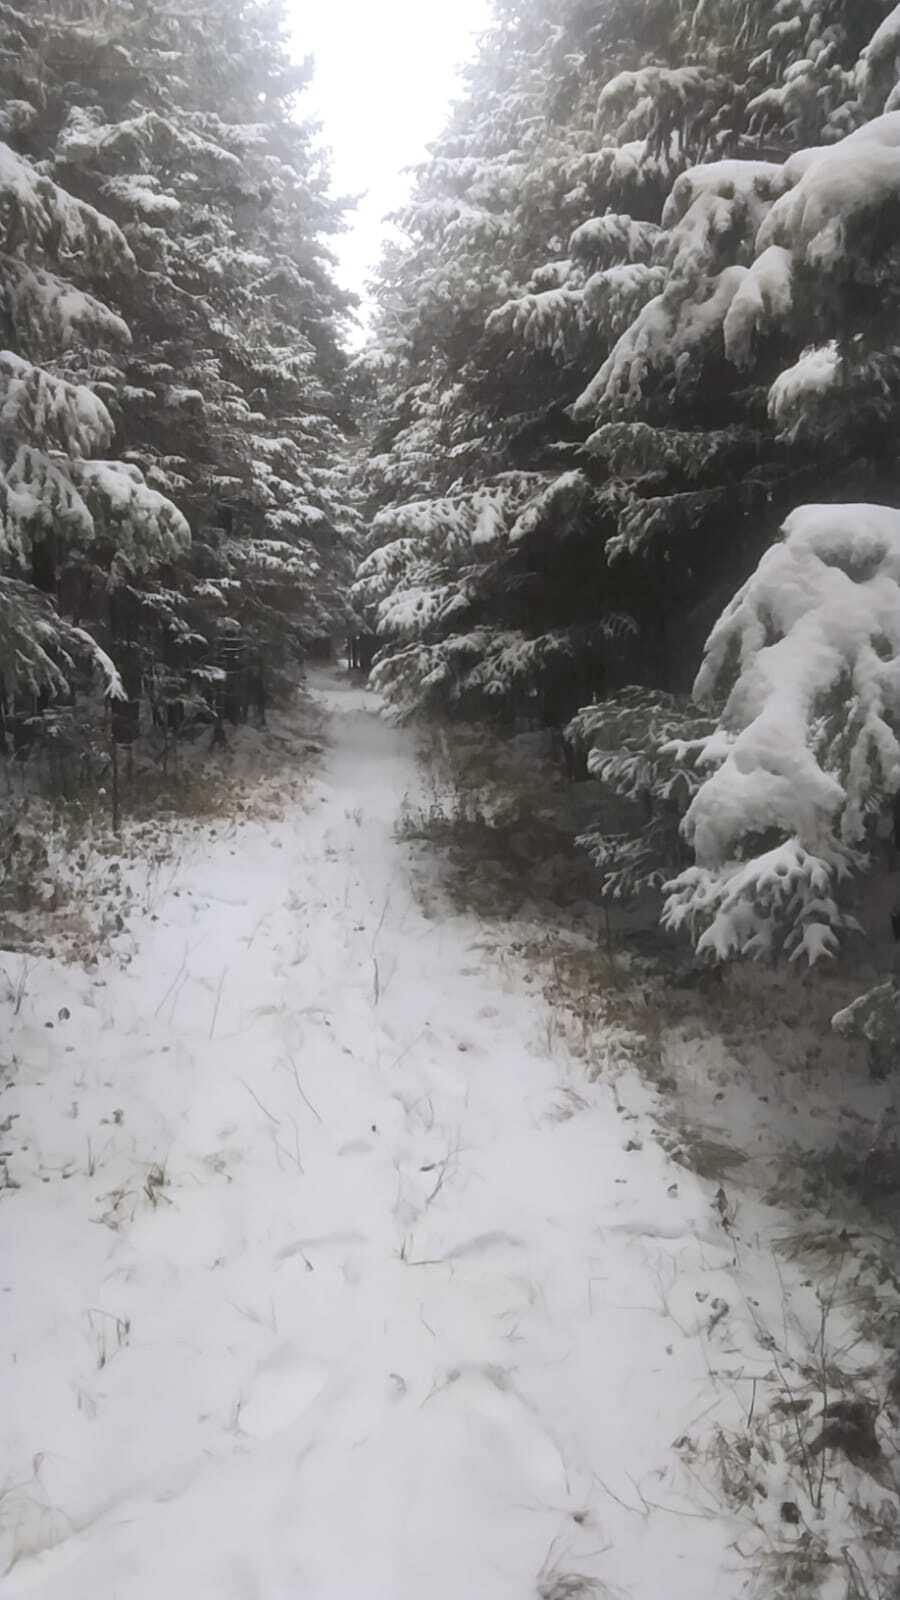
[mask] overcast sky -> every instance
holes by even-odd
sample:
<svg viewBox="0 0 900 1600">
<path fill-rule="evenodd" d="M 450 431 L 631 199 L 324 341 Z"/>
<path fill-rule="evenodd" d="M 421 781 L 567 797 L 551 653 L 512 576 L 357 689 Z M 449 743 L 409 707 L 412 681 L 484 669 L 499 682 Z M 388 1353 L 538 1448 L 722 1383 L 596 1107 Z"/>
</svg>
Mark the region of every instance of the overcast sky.
<svg viewBox="0 0 900 1600">
<path fill-rule="evenodd" d="M 359 292 L 379 253 L 382 216 L 403 202 L 410 179 L 402 176 L 402 168 L 423 158 L 426 144 L 440 132 L 456 89 L 456 67 L 473 53 L 476 33 L 488 22 L 489 0 L 290 0 L 297 57 L 311 52 L 316 58 L 316 75 L 310 94 L 304 97 L 304 107 L 322 119 L 324 139 L 333 150 L 334 188 L 341 193 L 367 191 L 358 208 L 352 233 L 339 242 L 341 283 Z"/>
</svg>

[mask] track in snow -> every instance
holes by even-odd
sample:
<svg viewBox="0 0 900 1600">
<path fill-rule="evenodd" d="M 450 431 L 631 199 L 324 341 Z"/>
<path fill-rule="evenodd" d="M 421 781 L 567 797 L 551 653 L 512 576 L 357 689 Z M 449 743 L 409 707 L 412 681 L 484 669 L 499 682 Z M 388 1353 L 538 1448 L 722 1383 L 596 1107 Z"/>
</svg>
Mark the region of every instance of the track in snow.
<svg viewBox="0 0 900 1600">
<path fill-rule="evenodd" d="M 606 1086 L 586 1083 L 581 1065 L 548 1051 L 543 1004 L 492 950 L 500 935 L 452 913 L 426 918 L 411 888 L 411 858 L 392 831 L 404 794 L 418 785 L 409 737 L 380 721 L 373 698 L 332 676 L 319 685 L 332 714 L 332 743 L 320 780 L 283 820 L 210 835 L 155 906 L 158 921 L 135 921 L 133 960 L 89 975 L 47 962 L 33 977 L 13 1028 L 18 1077 L 0 1107 L 18 1112 L 17 1188 L 2 1196 L 2 1467 L 0 1593 L 72 1600 L 514 1600 L 598 1592 L 656 1600 L 726 1600 L 742 1586 L 731 1526 L 706 1482 L 681 1466 L 672 1443 L 732 1399 L 710 1376 L 709 1299 L 732 1292 L 732 1249 L 701 1186 L 651 1144 L 626 1151 L 631 1129 Z M 609 1586 L 578 1591 L 561 1583 L 576 1573 Z M 63 1004 L 70 1019 L 45 1028 Z"/>
</svg>

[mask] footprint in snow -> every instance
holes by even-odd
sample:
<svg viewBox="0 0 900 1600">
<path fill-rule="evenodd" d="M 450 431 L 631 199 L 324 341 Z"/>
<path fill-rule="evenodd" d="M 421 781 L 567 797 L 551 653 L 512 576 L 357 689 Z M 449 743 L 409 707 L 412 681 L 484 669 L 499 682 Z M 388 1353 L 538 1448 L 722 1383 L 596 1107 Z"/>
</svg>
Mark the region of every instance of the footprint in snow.
<svg viewBox="0 0 900 1600">
<path fill-rule="evenodd" d="M 295 1346 L 288 1344 L 278 1349 L 258 1366 L 240 1405 L 239 1422 L 241 1431 L 254 1437 L 265 1438 L 284 1430 L 300 1419 L 321 1393 L 328 1380 L 328 1369 L 321 1364 L 308 1361 Z"/>
<path fill-rule="evenodd" d="M 524 1240 L 505 1231 L 496 1230 L 486 1232 L 460 1242 L 445 1252 L 441 1259 L 447 1261 L 480 1256 L 497 1249 L 512 1248 L 524 1248 Z"/>
<path fill-rule="evenodd" d="M 275 1261 L 280 1262 L 298 1256 L 303 1256 L 330 1246 L 343 1247 L 368 1243 L 366 1236 L 355 1231 L 333 1232 L 335 1233 L 291 1241 L 276 1252 Z"/>
<path fill-rule="evenodd" d="M 449 1369 L 437 1381 L 420 1408 L 427 1419 L 430 1410 L 450 1407 L 466 1419 L 473 1447 L 478 1453 L 487 1452 L 495 1459 L 504 1454 L 518 1467 L 524 1467 L 537 1493 L 550 1497 L 557 1497 L 567 1492 L 566 1466 L 559 1446 L 534 1404 L 517 1387 L 510 1369 L 495 1363 L 466 1363 Z"/>
</svg>

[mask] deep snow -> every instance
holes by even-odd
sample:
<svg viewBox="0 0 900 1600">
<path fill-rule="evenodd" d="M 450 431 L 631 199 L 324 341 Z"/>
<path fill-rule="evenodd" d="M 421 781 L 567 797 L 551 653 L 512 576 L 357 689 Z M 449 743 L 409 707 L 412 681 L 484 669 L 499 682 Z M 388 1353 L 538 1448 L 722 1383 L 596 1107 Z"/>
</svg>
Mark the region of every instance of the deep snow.
<svg viewBox="0 0 900 1600">
<path fill-rule="evenodd" d="M 143 917 L 136 914 L 96 972 L 39 961 L 3 1004 L 12 1054 L 0 1107 L 9 1188 L 1 1193 L 0 1338 L 0 1593 L 63 1600 L 518 1600 L 592 1593 L 672 1600 L 726 1600 L 745 1591 L 748 1555 L 781 1535 L 778 1502 L 796 1489 L 770 1481 L 769 1508 L 749 1518 L 728 1514 L 708 1444 L 716 1424 L 738 1430 L 773 1380 L 773 1345 L 819 1325 L 814 1290 L 774 1264 L 766 1238 L 739 1247 L 709 1185 L 674 1166 L 647 1134 L 650 1092 L 611 1039 L 607 1075 L 595 1083 L 547 1023 L 545 1004 L 504 946 L 504 932 L 417 897 L 413 874 L 427 869 L 394 835 L 402 800 L 419 785 L 410 736 L 380 720 L 374 698 L 333 675 L 318 686 L 334 717 L 322 774 L 275 820 L 204 832 Z M 581 1573 L 598 1588 L 563 1585 Z"/>
</svg>

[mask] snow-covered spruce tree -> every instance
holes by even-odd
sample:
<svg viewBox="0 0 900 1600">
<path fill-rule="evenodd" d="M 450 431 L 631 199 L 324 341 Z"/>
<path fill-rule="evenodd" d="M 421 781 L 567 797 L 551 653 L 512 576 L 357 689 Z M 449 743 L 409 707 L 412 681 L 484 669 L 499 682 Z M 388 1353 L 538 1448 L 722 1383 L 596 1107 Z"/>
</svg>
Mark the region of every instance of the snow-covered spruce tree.
<svg viewBox="0 0 900 1600">
<path fill-rule="evenodd" d="M 371 558 L 398 593 L 371 615 L 386 646 L 378 680 L 391 695 L 415 704 L 420 684 L 429 700 L 468 710 L 521 711 L 557 723 L 603 680 L 626 634 L 615 597 L 603 594 L 603 542 L 596 525 L 615 525 L 600 487 L 578 471 L 562 472 L 554 443 L 561 425 L 559 361 L 569 362 L 561 340 L 555 353 L 509 338 L 501 361 L 491 318 L 516 289 L 525 289 L 566 226 L 564 197 L 572 185 L 580 145 L 590 147 L 591 80 L 576 7 L 503 6 L 470 77 L 467 95 L 423 170 L 405 222 L 410 245 L 389 254 L 382 279 L 379 345 L 372 362 L 388 420 L 376 440 L 368 476 L 374 505 L 389 508 L 371 527 L 376 547 L 397 529 L 405 541 L 433 518 L 426 497 L 434 495 L 435 513 L 446 499 L 474 532 L 475 551 L 455 547 L 451 569 L 433 537 L 413 548 L 408 542 Z M 559 557 L 566 540 L 581 552 L 587 572 Z M 484 505 L 503 506 L 503 515 L 484 516 Z M 423 597 L 432 581 L 441 589 L 431 602 Z M 530 561 L 520 553 L 534 547 L 540 552 Z M 581 364 L 575 390 L 589 369 Z"/>
<path fill-rule="evenodd" d="M 586 401 L 623 414 L 641 405 L 646 385 L 667 384 L 678 402 L 683 391 L 678 359 L 702 364 L 707 344 L 721 340 L 728 359 L 753 364 L 772 324 L 783 323 L 784 337 L 771 345 L 766 398 L 770 426 L 785 448 L 787 465 L 804 483 L 815 470 L 818 489 L 853 496 L 851 504 L 806 508 L 787 516 L 785 543 L 769 553 L 714 629 L 694 695 L 723 708 L 721 727 L 696 747 L 681 742 L 677 755 L 717 769 L 701 786 L 685 821 L 698 861 L 674 882 L 665 913 L 670 927 L 691 926 L 703 949 L 719 956 L 787 950 L 814 959 L 833 950 L 846 919 L 837 889 L 864 862 L 869 828 L 900 785 L 896 754 L 895 638 L 897 514 L 864 497 L 898 498 L 893 442 L 899 414 L 892 326 L 896 318 L 900 235 L 900 119 L 875 105 L 877 114 L 842 137 L 760 170 L 732 163 L 725 174 L 703 167 L 677 181 L 670 204 L 670 258 L 710 252 L 704 212 L 740 195 L 756 214 L 745 232 L 745 256 L 703 276 L 679 272 L 625 334 L 591 387 Z M 605 451 L 647 449 L 651 460 L 680 443 L 672 431 L 623 420 L 603 422 L 594 440 Z M 900 27 L 900 7 L 844 79 L 844 117 L 863 118 L 875 61 Z M 644 505 L 624 517 L 619 539 L 660 537 Z M 880 92 L 890 104 L 891 86 L 883 76 Z"/>
<path fill-rule="evenodd" d="M 190 530 L 175 506 L 147 485 L 135 466 L 98 458 L 113 442 L 114 423 L 102 396 L 121 373 L 130 331 L 113 304 L 136 266 L 126 240 L 114 222 L 58 185 L 6 142 L 0 146 L 0 302 L 4 327 L 0 360 L 0 492 L 2 612 L 0 647 L 4 708 L 65 690 L 80 655 L 91 657 L 102 667 L 109 693 L 122 697 L 121 676 L 95 638 L 79 626 L 79 608 L 65 605 L 66 579 L 76 571 L 98 566 L 109 573 L 119 558 L 145 565 L 175 558 L 187 550 Z M 23 99 L 6 105 L 10 135 L 31 127 L 30 103 Z M 16 38 L 17 14 L 6 11 L 1 21 Z"/>
<path fill-rule="evenodd" d="M 698 581 L 698 620 L 712 619 L 727 579 L 750 568 L 768 539 L 772 522 L 821 484 L 825 440 L 821 431 L 792 425 L 791 408 L 805 384 L 821 381 L 823 356 L 793 372 L 807 344 L 820 341 L 828 296 L 839 293 L 836 280 L 825 295 L 817 261 L 794 247 L 783 197 L 814 158 L 806 150 L 782 157 L 799 139 L 835 140 L 838 129 L 861 121 L 854 53 L 886 7 L 834 7 L 754 9 L 769 47 L 749 63 L 743 99 L 745 131 L 726 159 L 705 159 L 678 174 L 664 207 L 653 256 L 660 273 L 656 290 L 624 328 L 573 408 L 575 416 L 597 424 L 585 447 L 621 484 L 625 493 L 609 558 L 675 562 Z M 844 428 L 826 455 L 834 493 L 871 494 L 883 448 L 860 412 L 858 430 Z M 759 89 L 759 70 L 774 73 L 767 88 Z M 822 143 L 822 157 L 835 147 Z"/>
<path fill-rule="evenodd" d="M 887 6 L 771 4 L 546 5 L 522 2 L 499 7 L 464 99 L 423 172 L 407 218 L 410 247 L 392 252 L 383 276 L 380 346 L 371 359 L 392 417 L 375 442 L 370 478 L 375 506 L 482 491 L 509 470 L 531 475 L 533 504 L 466 575 L 464 591 L 426 617 L 423 655 L 390 633 L 390 609 L 381 614 L 385 685 L 411 686 L 426 663 L 432 692 L 435 655 L 471 633 L 464 655 L 475 663 L 496 627 L 528 641 L 571 629 L 574 654 L 602 614 L 628 614 L 638 627 L 627 654 L 588 655 L 570 682 L 597 695 L 634 675 L 672 686 L 736 580 L 757 558 L 776 516 L 812 487 L 820 472 L 819 442 L 779 431 L 765 409 L 770 385 L 798 351 L 788 318 L 783 257 L 772 251 L 744 283 L 760 226 L 784 184 L 783 157 L 811 137 L 831 137 L 860 118 L 855 58 Z M 518 705 L 518 682 L 510 676 L 507 705 Z M 505 702 L 494 674 L 496 704 Z"/>
<path fill-rule="evenodd" d="M 488 623 L 478 624 L 478 610 L 499 550 L 514 545 L 537 506 L 533 474 L 503 473 L 478 488 L 402 505 L 379 513 L 371 527 L 376 546 L 361 564 L 351 596 L 357 609 L 379 637 L 389 637 L 394 643 L 375 668 L 374 681 L 391 702 L 406 712 L 428 707 L 469 715 L 502 715 L 512 705 L 544 724 L 559 725 L 560 707 L 579 701 L 590 687 L 591 673 L 600 674 L 610 651 L 634 630 L 628 618 L 607 613 L 590 615 L 580 630 L 571 625 L 526 633 L 520 628 L 498 626 L 496 611 Z M 557 511 L 566 492 L 580 497 L 584 486 L 559 480 L 552 487 Z M 470 622 L 464 630 L 453 626 L 460 613 Z"/>
<path fill-rule="evenodd" d="M 34 112 L 17 120 L 22 153 L 41 160 L 67 189 L 115 219 L 134 257 L 135 270 L 120 292 L 120 307 L 132 332 L 123 372 L 102 375 L 122 454 L 153 488 L 175 499 L 195 528 L 193 553 L 154 576 L 124 558 L 115 567 L 115 603 L 105 609 L 135 695 L 143 683 L 155 698 L 170 696 L 243 661 L 239 696 L 259 692 L 260 660 L 270 663 L 300 640 L 332 631 L 343 616 L 350 571 L 346 520 L 333 467 L 343 406 L 333 391 L 341 376 L 338 320 L 345 304 L 332 282 L 323 237 L 337 225 L 338 210 L 327 196 L 327 178 L 310 129 L 292 116 L 305 73 L 287 64 L 278 6 L 247 3 L 192 7 L 183 14 L 109 0 L 100 13 L 60 0 L 42 20 L 23 25 L 17 65 L 20 104 L 31 91 Z M 88 610 L 99 597 L 81 594 Z"/>
</svg>

